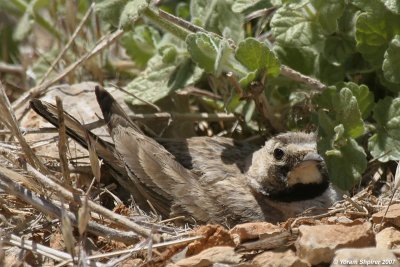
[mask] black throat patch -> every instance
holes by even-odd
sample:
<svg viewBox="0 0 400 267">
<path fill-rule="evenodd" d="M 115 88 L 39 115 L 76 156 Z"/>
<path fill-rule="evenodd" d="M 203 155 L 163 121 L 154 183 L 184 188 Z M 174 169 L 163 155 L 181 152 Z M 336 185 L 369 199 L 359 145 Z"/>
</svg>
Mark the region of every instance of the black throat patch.
<svg viewBox="0 0 400 267">
<path fill-rule="evenodd" d="M 329 181 L 325 180 L 324 182 L 320 183 L 300 184 L 296 184 L 290 187 L 280 191 L 276 192 L 269 192 L 268 198 L 278 201 L 287 202 L 299 201 L 311 199 L 317 197 L 321 195 L 326 191 L 329 186 Z"/>
</svg>

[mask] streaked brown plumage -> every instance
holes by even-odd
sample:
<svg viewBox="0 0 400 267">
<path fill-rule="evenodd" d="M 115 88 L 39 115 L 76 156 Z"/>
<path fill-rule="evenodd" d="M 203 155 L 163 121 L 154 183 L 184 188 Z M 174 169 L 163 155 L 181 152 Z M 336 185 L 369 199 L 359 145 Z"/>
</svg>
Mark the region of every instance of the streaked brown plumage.
<svg viewBox="0 0 400 267">
<path fill-rule="evenodd" d="M 316 153 L 315 135 L 299 132 L 285 133 L 272 138 L 261 148 L 245 143 L 236 142 L 229 138 L 213 137 L 196 137 L 183 140 L 171 140 L 161 139 L 157 141 L 145 135 L 136 124 L 132 122 L 110 94 L 97 86 L 96 91 L 97 99 L 115 145 L 99 142 L 98 154 L 106 163 L 113 167 L 119 178 L 129 176 L 133 182 L 126 186 L 135 187 L 132 192 L 139 205 L 146 205 L 146 199 L 164 216 L 185 215 L 198 223 L 220 223 L 230 225 L 251 221 L 263 221 L 278 222 L 294 216 L 311 207 L 327 208 L 338 198 L 336 193 L 330 186 L 327 173 L 322 158 Z M 50 106 L 44 107 L 36 100 L 32 102 L 32 107 L 43 116 L 44 110 L 49 111 Z M 85 139 L 72 128 L 72 137 L 84 145 Z M 56 121 L 47 119 L 56 125 Z"/>
</svg>

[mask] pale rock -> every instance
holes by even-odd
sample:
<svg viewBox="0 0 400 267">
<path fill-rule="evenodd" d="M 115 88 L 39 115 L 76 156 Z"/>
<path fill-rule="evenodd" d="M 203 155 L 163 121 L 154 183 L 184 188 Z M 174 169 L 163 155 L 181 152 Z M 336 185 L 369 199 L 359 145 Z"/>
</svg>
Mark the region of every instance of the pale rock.
<svg viewBox="0 0 400 267">
<path fill-rule="evenodd" d="M 376 247 L 379 248 L 392 249 L 396 249 L 400 248 L 400 231 L 397 230 L 393 227 L 388 227 L 377 233 L 375 237 L 376 241 Z"/>
<path fill-rule="evenodd" d="M 261 254 L 255 257 L 252 262 L 252 265 L 256 267 L 267 267 L 282 266 L 293 267 L 307 267 L 311 265 L 304 261 L 303 261 L 298 257 L 295 254 L 292 250 L 286 250 L 288 251 L 280 252 L 268 251 Z"/>
<path fill-rule="evenodd" d="M 388 210 L 386 214 L 386 209 L 387 208 L 385 208 L 378 212 L 372 215 L 372 219 L 374 223 L 381 223 L 383 216 L 384 218 L 384 222 L 388 222 L 396 226 L 400 227 L 400 204 L 393 204 L 392 206 L 391 204 Z"/>
<path fill-rule="evenodd" d="M 167 265 L 167 267 L 203 267 L 214 266 L 217 264 L 233 265 L 236 266 L 243 261 L 241 254 L 236 253 L 233 247 L 224 246 L 215 247 L 209 248 L 194 256 L 180 260 L 178 262 Z"/>
<path fill-rule="evenodd" d="M 246 223 L 237 225 L 229 231 L 230 234 L 235 244 L 238 245 L 246 241 L 258 239 L 262 236 L 268 234 L 277 233 L 283 231 L 283 229 L 276 225 L 270 223 L 264 222 L 253 222 L 251 223 Z"/>
<path fill-rule="evenodd" d="M 363 248 L 357 249 L 353 248 L 351 249 L 345 248 L 347 249 L 340 249 L 336 251 L 331 267 L 335 267 L 344 266 L 349 267 L 354 266 L 375 266 L 373 267 L 383 266 L 400 267 L 399 263 L 394 253 L 387 249 L 379 248 Z"/>
<path fill-rule="evenodd" d="M 335 251 L 340 248 L 363 247 L 367 247 L 375 245 L 374 235 L 372 231 L 372 227 L 370 223 L 366 223 L 359 225 L 348 226 L 342 225 L 324 225 L 306 226 L 304 225 L 299 227 L 299 237 L 296 242 L 297 254 L 300 258 L 309 262 L 310 264 L 315 265 L 322 263 L 329 263 L 333 259 Z"/>
</svg>

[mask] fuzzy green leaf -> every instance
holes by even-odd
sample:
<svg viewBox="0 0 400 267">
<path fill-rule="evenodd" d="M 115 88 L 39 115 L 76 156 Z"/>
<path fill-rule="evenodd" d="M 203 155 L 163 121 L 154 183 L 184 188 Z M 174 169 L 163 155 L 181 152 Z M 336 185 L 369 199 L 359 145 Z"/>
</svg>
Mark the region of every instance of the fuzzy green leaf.
<svg viewBox="0 0 400 267">
<path fill-rule="evenodd" d="M 318 105 L 329 113 L 329 117 L 331 118 L 333 125 L 343 124 L 345 129 L 345 133 L 347 137 L 357 138 L 364 133 L 364 124 L 361 118 L 360 110 L 358 106 L 357 99 L 349 88 L 344 88 L 339 91 L 334 87 L 330 87 L 325 90 L 321 95 L 316 98 L 316 101 Z"/>
<path fill-rule="evenodd" d="M 192 22 L 198 24 L 207 30 L 224 36 L 225 37 L 230 38 L 237 42 L 244 38 L 244 31 L 242 26 L 244 22 L 244 18 L 242 14 L 239 14 L 232 11 L 232 4 L 236 1 L 226 0 L 211 0 L 207 1 L 201 0 L 191 0 L 190 3 L 190 9 L 192 18 Z"/>
<path fill-rule="evenodd" d="M 383 57 L 389 43 L 394 36 L 394 32 L 400 32 L 400 16 L 396 16 L 387 11 L 383 13 L 363 13 L 358 16 L 356 23 L 356 34 L 357 50 L 363 54 L 364 58 L 370 62 L 375 68 L 381 68 Z"/>
<path fill-rule="evenodd" d="M 242 12 L 248 8 L 249 8 L 255 5 L 261 1 L 262 0 L 235 0 L 232 6 L 232 11 L 238 13 Z"/>
<path fill-rule="evenodd" d="M 384 76 L 389 82 L 394 83 L 400 83 L 400 72 L 399 65 L 398 65 L 400 61 L 400 35 L 396 35 L 391 41 L 387 50 L 385 53 L 384 58 L 383 65 L 382 67 Z"/>
<path fill-rule="evenodd" d="M 156 52 L 156 46 L 160 39 L 160 35 L 156 30 L 149 26 L 140 25 L 140 26 L 134 28 L 133 32 L 129 32 L 125 33 L 121 40 L 121 45 L 125 48 L 126 52 L 140 67 L 144 67 L 147 62 Z"/>
<path fill-rule="evenodd" d="M 119 25 L 119 27 L 124 27 L 132 23 L 137 20 L 140 16 L 141 12 L 148 7 L 148 4 L 146 0 L 131 0 L 131 1 L 127 3 L 124 7 L 120 16 Z"/>
<path fill-rule="evenodd" d="M 266 44 L 259 41 L 253 38 L 248 38 L 239 43 L 239 44 L 235 54 L 236 59 L 244 66 L 251 71 L 255 71 L 260 69 L 265 68 L 268 74 L 272 76 L 277 76 L 280 71 L 280 66 L 279 62 L 274 53 L 270 50 Z"/>
<path fill-rule="evenodd" d="M 96 12 L 99 13 L 102 18 L 109 23 L 118 28 L 120 19 L 120 15 L 123 10 L 125 6 L 129 1 L 130 0 L 98 0 L 96 6 Z"/>
<path fill-rule="evenodd" d="M 220 40 L 217 38 L 205 33 L 196 33 L 188 35 L 186 40 L 188 51 L 191 56 L 193 61 L 195 62 L 202 68 L 207 72 L 212 73 L 216 70 L 216 60 L 218 55 L 218 51 Z"/>
<path fill-rule="evenodd" d="M 355 51 L 355 44 L 354 40 L 346 36 L 342 35 L 336 35 L 334 36 L 328 36 L 325 41 L 323 54 L 326 60 L 330 63 L 336 65 L 341 65 L 346 62 L 346 61 Z"/>
<path fill-rule="evenodd" d="M 158 54 L 149 60 L 147 67 L 140 75 L 127 85 L 125 89 L 131 92 L 138 97 L 149 102 L 155 102 L 165 97 L 175 90 L 180 89 L 195 82 L 201 77 L 202 71 L 194 66 L 192 62 L 186 57 L 180 57 L 175 60 L 174 65 L 169 62 L 165 63 L 162 55 Z M 130 97 L 126 100 L 133 105 L 143 105 L 143 102 L 135 98 Z"/>
<path fill-rule="evenodd" d="M 379 161 L 384 162 L 391 160 L 400 160 L 400 98 L 395 98 L 387 97 L 378 102 L 375 106 L 373 113 L 373 117 L 377 123 L 377 132 L 370 138 L 368 143 L 368 147 L 373 157 L 379 159 Z"/>
<path fill-rule="evenodd" d="M 317 0 L 310 1 L 317 11 L 318 20 L 325 32 L 329 34 L 336 32 L 338 29 L 338 20 L 343 13 L 345 6 L 344 0 L 327 0 L 323 1 Z"/>
<path fill-rule="evenodd" d="M 360 110 L 363 119 L 367 119 L 369 116 L 374 106 L 374 96 L 367 86 L 365 85 L 358 85 L 354 83 L 350 82 L 346 82 L 348 83 L 341 83 L 335 86 L 339 89 L 341 89 L 345 87 L 350 89 L 352 93 L 357 100 L 358 106 Z"/>
<path fill-rule="evenodd" d="M 362 147 L 352 138 L 347 138 L 343 145 L 335 149 L 326 152 L 325 157 L 330 179 L 335 185 L 344 190 L 348 190 L 360 180 L 363 174 L 367 167 L 366 155 Z"/>
<path fill-rule="evenodd" d="M 394 13 L 399 14 L 400 14 L 400 1 L 398 0 L 380 0 L 385 6 L 387 9 Z"/>
<path fill-rule="evenodd" d="M 322 40 L 322 33 L 321 29 L 316 22 L 305 16 L 302 10 L 296 9 L 292 9 L 288 6 L 283 6 L 275 13 L 271 21 L 271 25 L 272 31 L 278 43 L 285 46 L 292 47 L 310 46 L 321 40 Z"/>
</svg>

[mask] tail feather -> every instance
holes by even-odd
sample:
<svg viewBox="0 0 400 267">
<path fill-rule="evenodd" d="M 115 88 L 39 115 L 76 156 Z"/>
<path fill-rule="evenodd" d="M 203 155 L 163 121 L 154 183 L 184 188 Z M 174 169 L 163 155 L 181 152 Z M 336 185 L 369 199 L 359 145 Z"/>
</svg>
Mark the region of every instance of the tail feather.
<svg viewBox="0 0 400 267">
<path fill-rule="evenodd" d="M 153 139 L 148 137 L 133 123 L 114 99 L 108 92 L 98 86 L 96 89 L 96 95 L 105 120 L 109 128 L 115 144 L 115 148 L 124 160 L 128 173 L 135 175 L 146 190 L 155 203 L 158 200 L 168 204 L 169 209 L 172 202 L 180 211 L 185 210 L 187 214 L 197 214 L 205 221 L 209 220 L 204 208 L 204 203 L 199 196 L 205 195 L 204 190 L 199 183 L 199 178 L 196 174 L 185 168 L 181 164 L 175 160 L 174 156 Z"/>
<path fill-rule="evenodd" d="M 140 207 L 145 210 L 151 210 L 146 201 L 146 198 L 143 193 L 143 189 L 138 187 L 135 182 L 125 178 L 128 177 L 123 160 L 119 156 L 115 149 L 114 145 L 105 141 L 86 129 L 83 125 L 68 113 L 64 111 L 64 118 L 67 135 L 84 147 L 88 148 L 86 136 L 87 133 L 93 140 L 96 140 L 95 145 L 95 149 L 97 154 L 110 169 L 113 176 L 117 181 L 120 184 L 134 196 L 135 200 Z M 30 104 L 31 108 L 38 114 L 56 127 L 59 128 L 59 122 L 57 109 L 54 105 L 38 99 L 31 99 Z"/>
</svg>

